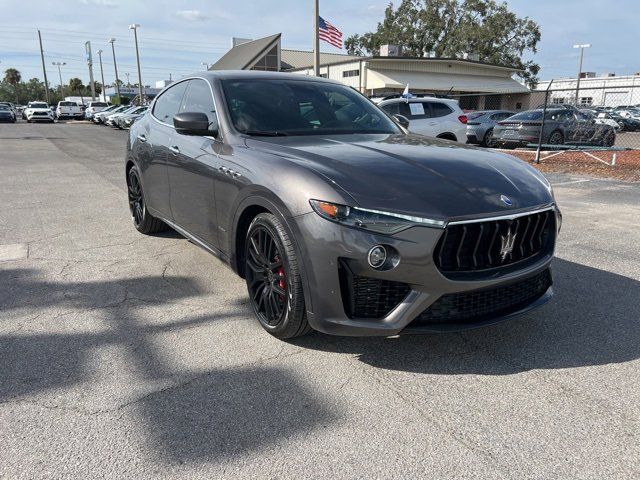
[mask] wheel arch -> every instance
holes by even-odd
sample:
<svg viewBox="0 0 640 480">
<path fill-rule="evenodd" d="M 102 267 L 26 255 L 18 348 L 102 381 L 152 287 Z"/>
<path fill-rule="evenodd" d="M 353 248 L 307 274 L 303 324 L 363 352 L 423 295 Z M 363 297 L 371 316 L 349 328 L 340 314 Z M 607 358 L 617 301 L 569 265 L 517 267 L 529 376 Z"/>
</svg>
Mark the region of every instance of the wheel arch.
<svg viewBox="0 0 640 480">
<path fill-rule="evenodd" d="M 456 141 L 458 141 L 456 136 L 454 133 L 450 132 L 444 132 L 439 134 L 438 134 L 436 138 L 447 140 Z"/>
</svg>

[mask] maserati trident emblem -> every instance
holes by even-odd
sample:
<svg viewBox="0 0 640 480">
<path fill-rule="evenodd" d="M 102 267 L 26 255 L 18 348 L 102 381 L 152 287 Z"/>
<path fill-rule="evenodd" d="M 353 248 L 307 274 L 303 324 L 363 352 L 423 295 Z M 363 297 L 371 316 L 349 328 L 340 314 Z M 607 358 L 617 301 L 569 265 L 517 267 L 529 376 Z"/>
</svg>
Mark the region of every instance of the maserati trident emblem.
<svg viewBox="0 0 640 480">
<path fill-rule="evenodd" d="M 501 236 L 501 246 L 500 253 L 502 262 L 504 262 L 508 256 L 513 252 L 516 236 L 516 232 L 512 232 L 510 228 L 506 234 L 507 235 Z"/>
<path fill-rule="evenodd" d="M 500 198 L 501 201 L 507 206 L 512 206 L 513 204 L 513 203 L 510 198 L 505 195 L 501 195 Z"/>
</svg>

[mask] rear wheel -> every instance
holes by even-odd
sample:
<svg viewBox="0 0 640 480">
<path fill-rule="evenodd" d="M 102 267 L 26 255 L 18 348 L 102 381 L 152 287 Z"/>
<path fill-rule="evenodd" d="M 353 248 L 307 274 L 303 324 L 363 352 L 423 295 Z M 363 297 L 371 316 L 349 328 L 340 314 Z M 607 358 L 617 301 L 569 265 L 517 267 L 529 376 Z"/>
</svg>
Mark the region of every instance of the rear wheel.
<svg viewBox="0 0 640 480">
<path fill-rule="evenodd" d="M 143 234 L 149 234 L 163 231 L 168 229 L 167 225 L 161 220 L 154 217 L 147 210 L 141 181 L 140 180 L 140 174 L 137 167 L 133 166 L 129 171 L 127 177 L 128 195 L 130 211 L 132 216 L 132 220 L 136 229 Z"/>
<path fill-rule="evenodd" d="M 603 146 L 608 147 L 612 147 L 615 143 L 615 138 L 616 136 L 613 130 L 609 130 L 604 136 L 602 143 Z"/>
<path fill-rule="evenodd" d="M 244 256 L 245 262 L 245 275 L 251 306 L 260 323 L 265 330 L 277 338 L 284 339 L 296 337 L 306 334 L 311 330 L 305 315 L 304 300 L 300 268 L 294 247 L 293 240 L 280 220 L 271 213 L 260 213 L 251 223 L 247 233 Z"/>
<path fill-rule="evenodd" d="M 560 131 L 556 130 L 550 135 L 548 143 L 552 145 L 560 145 L 564 144 L 564 137 L 562 133 Z"/>
<path fill-rule="evenodd" d="M 486 132 L 483 139 L 483 145 L 486 147 L 494 148 L 497 144 L 497 143 L 493 136 L 493 129 L 490 129 L 486 131 Z"/>
</svg>

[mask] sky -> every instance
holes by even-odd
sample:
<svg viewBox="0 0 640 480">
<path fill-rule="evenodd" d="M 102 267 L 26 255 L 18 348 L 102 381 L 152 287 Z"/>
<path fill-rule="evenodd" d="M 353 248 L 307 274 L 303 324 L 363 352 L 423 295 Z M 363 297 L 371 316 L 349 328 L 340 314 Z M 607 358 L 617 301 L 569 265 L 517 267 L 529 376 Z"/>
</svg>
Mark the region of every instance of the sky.
<svg viewBox="0 0 640 480">
<path fill-rule="evenodd" d="M 127 28 L 132 23 L 141 24 L 138 30 L 143 84 L 152 85 L 158 80 L 181 77 L 204 68 L 201 63 L 213 63 L 230 48 L 231 37 L 258 38 L 282 31 L 282 48 L 312 49 L 313 0 L 171 0 L 0 0 L 0 70 L 16 67 L 25 79 L 43 77 L 36 29 L 41 30 L 49 83 L 59 84 L 57 68 L 51 62 L 65 62 L 61 69 L 64 84 L 72 77 L 79 77 L 86 83 L 89 78 L 83 43 L 91 40 L 93 53 L 102 48 L 105 83 L 112 83 L 115 78 L 111 48 L 107 41 L 110 36 L 116 38 L 115 47 L 119 78 L 126 83 L 128 72 L 131 83 L 137 82 L 137 75 L 133 32 Z M 585 51 L 584 72 L 630 74 L 640 71 L 640 54 L 637 48 L 640 6 L 639 0 L 507 0 L 509 8 L 521 16 L 527 16 L 541 24 L 542 37 L 537 54 L 527 55 L 542 66 L 540 78 L 545 79 L 576 76 L 579 51 L 571 47 L 578 43 L 591 43 L 592 47 Z M 348 35 L 373 30 L 382 18 L 387 1 L 371 0 L 320 0 L 321 15 Z M 94 55 L 94 78 L 100 82 L 98 58 Z M 320 50 L 331 52 L 340 51 L 324 43 Z"/>
</svg>

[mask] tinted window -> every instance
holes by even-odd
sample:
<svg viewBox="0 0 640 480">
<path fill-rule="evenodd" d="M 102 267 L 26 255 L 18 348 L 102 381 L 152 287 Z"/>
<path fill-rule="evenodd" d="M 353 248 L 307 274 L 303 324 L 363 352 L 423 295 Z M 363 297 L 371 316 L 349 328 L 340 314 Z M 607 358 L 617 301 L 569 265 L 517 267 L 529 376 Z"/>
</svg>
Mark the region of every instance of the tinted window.
<svg viewBox="0 0 640 480">
<path fill-rule="evenodd" d="M 390 115 L 394 115 L 399 113 L 398 107 L 398 103 L 392 103 L 383 106 L 380 108 Z"/>
<path fill-rule="evenodd" d="M 89 104 L 93 107 L 107 107 L 108 105 L 107 103 L 101 102 L 92 102 Z"/>
<path fill-rule="evenodd" d="M 444 103 L 436 102 L 432 102 L 431 104 L 432 112 L 432 116 L 433 118 L 442 117 L 450 114 L 453 112 L 451 108 L 445 104 Z"/>
<path fill-rule="evenodd" d="M 203 80 L 196 79 L 189 81 L 189 87 L 181 107 L 180 108 L 180 112 L 200 112 L 206 114 L 210 122 L 215 121 L 215 108 L 213 99 L 210 88 L 207 82 Z"/>
<path fill-rule="evenodd" d="M 49 108 L 49 105 L 45 103 L 31 103 L 30 106 L 32 108 Z"/>
<path fill-rule="evenodd" d="M 309 80 L 230 79 L 221 81 L 232 121 L 238 131 L 252 135 L 303 135 L 326 134 L 380 133 L 400 133 L 399 128 L 375 106 L 355 90 L 343 85 Z"/>
<path fill-rule="evenodd" d="M 66 102 L 61 102 L 60 101 L 59 106 L 63 106 L 67 107 L 72 106 L 79 106 L 76 103 L 72 102 L 64 101 Z"/>
<path fill-rule="evenodd" d="M 185 81 L 177 84 L 166 90 L 163 94 L 159 96 L 155 103 L 153 110 L 153 115 L 160 121 L 173 126 L 173 116 L 178 113 L 188 82 Z"/>
<path fill-rule="evenodd" d="M 519 113 L 510 117 L 510 120 L 526 121 L 535 120 L 542 120 L 542 110 L 531 110 Z"/>
</svg>

